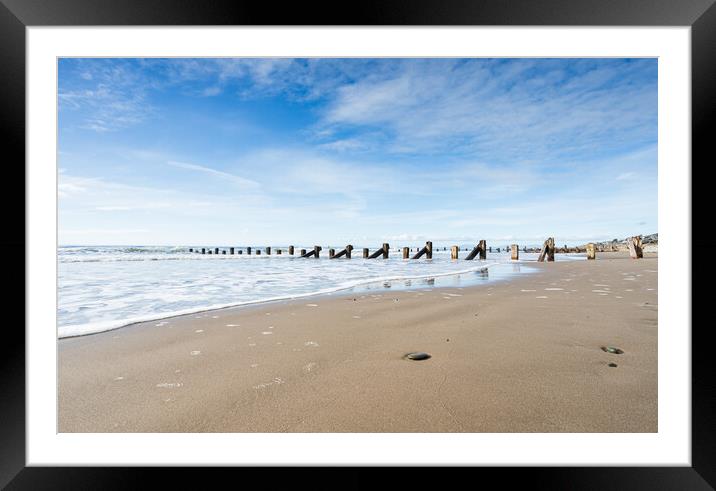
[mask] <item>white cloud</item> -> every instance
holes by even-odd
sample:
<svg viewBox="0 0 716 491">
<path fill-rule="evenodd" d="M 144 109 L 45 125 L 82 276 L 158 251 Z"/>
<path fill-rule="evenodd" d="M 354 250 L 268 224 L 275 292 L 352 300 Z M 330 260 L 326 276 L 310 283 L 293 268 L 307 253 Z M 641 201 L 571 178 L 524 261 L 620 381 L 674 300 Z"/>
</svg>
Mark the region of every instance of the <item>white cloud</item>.
<svg viewBox="0 0 716 491">
<path fill-rule="evenodd" d="M 655 139 L 656 84 L 652 83 L 645 85 L 630 84 L 627 76 L 623 82 L 611 66 L 597 67 L 559 87 L 552 85 L 540 87 L 545 76 L 542 70 L 533 75 L 527 71 L 536 65 L 533 60 L 517 60 L 508 64 L 462 63 L 456 60 L 439 60 L 406 65 L 386 78 L 366 77 L 338 89 L 335 98 L 324 113 L 324 126 L 363 128 L 373 131 L 378 128 L 393 138 L 393 151 L 403 153 L 422 153 L 436 151 L 456 151 L 476 155 L 491 155 L 507 160 L 553 157 L 575 154 L 594 153 L 602 145 L 614 146 L 616 140 Z"/>
<path fill-rule="evenodd" d="M 218 86 L 213 86 L 205 88 L 202 92 L 202 95 L 209 97 L 218 95 L 222 93 L 222 88 Z"/>
<path fill-rule="evenodd" d="M 619 174 L 616 178 L 616 180 L 623 180 L 632 179 L 636 177 L 638 173 L 634 172 L 627 172 Z"/>
<path fill-rule="evenodd" d="M 83 83 L 71 85 L 68 78 L 63 76 L 65 64 L 61 65 L 58 94 L 58 104 L 60 111 L 79 111 L 81 120 L 79 127 L 102 133 L 119 130 L 142 122 L 153 115 L 156 109 L 148 101 L 147 92 L 151 85 L 143 74 L 127 62 L 112 60 L 87 60 L 79 59 L 74 61 Z"/>
<path fill-rule="evenodd" d="M 371 145 L 365 139 L 351 138 L 343 139 L 336 140 L 326 143 L 319 144 L 317 147 L 324 150 L 335 151 L 340 153 L 347 152 L 357 152 L 369 149 Z"/>
<path fill-rule="evenodd" d="M 168 165 L 180 168 L 196 171 L 219 177 L 232 183 L 243 189 L 255 189 L 261 186 L 258 182 L 239 176 L 204 166 L 195 164 L 173 161 L 168 161 Z"/>
</svg>

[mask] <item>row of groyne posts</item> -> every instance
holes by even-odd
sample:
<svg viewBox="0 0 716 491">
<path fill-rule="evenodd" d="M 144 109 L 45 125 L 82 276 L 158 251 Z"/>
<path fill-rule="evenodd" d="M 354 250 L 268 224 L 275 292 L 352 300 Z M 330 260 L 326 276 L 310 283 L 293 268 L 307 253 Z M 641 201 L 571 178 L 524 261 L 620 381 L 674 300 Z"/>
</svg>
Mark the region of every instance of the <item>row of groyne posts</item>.
<svg viewBox="0 0 716 491">
<path fill-rule="evenodd" d="M 541 248 L 531 248 L 523 247 L 521 252 L 539 252 L 538 261 L 554 261 L 554 253 L 577 253 L 586 252 L 588 259 L 595 259 L 597 250 L 604 252 L 604 247 L 598 247 L 593 243 L 586 244 L 586 248 L 571 247 L 556 248 L 554 238 L 550 237 L 546 240 Z M 402 259 L 419 259 L 423 256 L 427 259 L 432 259 L 433 251 L 432 242 L 428 241 L 424 247 L 416 249 L 415 254 L 411 257 L 409 247 L 402 247 Z M 487 258 L 487 253 L 492 251 L 493 247 L 488 247 L 485 240 L 481 240 L 464 259 L 472 260 L 479 256 L 482 261 Z M 388 243 L 383 243 L 382 247 L 371 253 L 368 248 L 362 248 L 362 257 L 366 259 L 389 258 L 390 247 Z M 630 255 L 634 259 L 643 257 L 642 240 L 641 235 L 627 239 Z M 332 248 L 328 249 L 329 259 L 335 259 L 342 258 L 351 259 L 354 247 L 349 244 L 342 250 L 338 252 Z M 315 245 L 313 250 L 299 249 L 299 258 L 319 258 L 323 247 Z M 198 249 L 190 248 L 188 252 L 206 254 L 220 254 L 220 249 L 216 247 Z M 512 260 L 519 260 L 519 247 L 516 243 L 509 247 Z M 459 246 L 451 246 L 451 259 L 458 260 Z M 231 247 L 228 250 L 230 255 L 243 254 L 243 249 Z M 295 250 L 292 245 L 287 248 L 288 255 L 295 256 Z M 272 251 L 271 246 L 264 249 L 266 255 L 271 255 Z M 277 255 L 282 255 L 283 250 L 279 248 L 274 250 Z M 261 249 L 253 249 L 255 255 L 261 255 Z M 251 255 L 252 247 L 246 247 L 246 254 Z M 226 255 L 227 249 L 222 249 L 221 254 Z M 496 252 L 501 252 L 500 247 L 496 247 Z M 445 246 L 442 250 L 448 250 Z"/>
</svg>

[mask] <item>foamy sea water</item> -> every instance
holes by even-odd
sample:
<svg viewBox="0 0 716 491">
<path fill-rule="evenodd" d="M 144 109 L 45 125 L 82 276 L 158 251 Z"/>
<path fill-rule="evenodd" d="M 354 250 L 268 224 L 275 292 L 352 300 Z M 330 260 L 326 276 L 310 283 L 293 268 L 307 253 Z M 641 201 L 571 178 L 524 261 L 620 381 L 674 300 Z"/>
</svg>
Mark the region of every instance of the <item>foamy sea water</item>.
<svg viewBox="0 0 716 491">
<path fill-rule="evenodd" d="M 283 255 L 240 255 L 204 255 L 188 252 L 188 247 L 91 247 L 70 246 L 58 248 L 58 337 L 67 337 L 104 331 L 140 322 L 219 308 L 336 292 L 384 287 L 415 288 L 435 286 L 468 286 L 492 279 L 501 279 L 520 272 L 529 272 L 528 263 L 536 260 L 537 254 L 520 253 L 520 263 L 510 262 L 509 253 L 489 253 L 486 261 L 450 260 L 450 251 L 434 251 L 432 260 L 403 260 L 401 253 L 391 251 L 389 259 L 364 260 L 361 256 L 361 248 L 355 248 L 352 260 L 340 259 L 329 260 L 327 248 L 322 251 L 320 259 L 288 256 L 284 247 Z M 584 255 L 557 254 L 556 260 L 584 259 Z M 461 251 L 459 255 L 463 258 L 469 253 Z"/>
</svg>

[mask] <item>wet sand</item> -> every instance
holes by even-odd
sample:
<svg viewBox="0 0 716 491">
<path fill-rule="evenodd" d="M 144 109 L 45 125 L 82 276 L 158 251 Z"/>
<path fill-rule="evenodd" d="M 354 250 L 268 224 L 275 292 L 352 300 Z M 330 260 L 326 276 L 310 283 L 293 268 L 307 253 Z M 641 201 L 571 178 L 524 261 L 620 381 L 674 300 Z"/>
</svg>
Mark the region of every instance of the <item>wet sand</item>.
<svg viewBox="0 0 716 491">
<path fill-rule="evenodd" d="M 643 260 L 632 260 L 624 253 L 603 253 L 594 261 L 529 263 L 540 271 L 507 281 L 471 287 L 391 292 L 390 288 L 366 293 L 311 297 L 298 300 L 195 314 L 139 324 L 100 334 L 59 340 L 59 432 L 657 432 L 657 257 L 648 253 Z M 432 357 L 421 362 L 403 359 L 406 352 L 427 351 Z M 600 347 L 619 347 L 623 354 L 610 354 Z"/>
</svg>

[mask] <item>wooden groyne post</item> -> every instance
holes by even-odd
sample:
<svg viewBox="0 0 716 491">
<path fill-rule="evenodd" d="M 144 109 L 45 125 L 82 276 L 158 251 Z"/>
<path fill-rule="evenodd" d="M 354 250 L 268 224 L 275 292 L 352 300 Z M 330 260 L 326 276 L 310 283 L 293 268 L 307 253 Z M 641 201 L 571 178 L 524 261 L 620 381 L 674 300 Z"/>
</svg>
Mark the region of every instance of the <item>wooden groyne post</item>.
<svg viewBox="0 0 716 491">
<path fill-rule="evenodd" d="M 266 254 L 269 255 L 271 254 L 271 247 L 266 247 L 265 250 Z"/>
<path fill-rule="evenodd" d="M 590 260 L 594 260 L 596 257 L 596 248 L 594 243 L 588 243 L 586 246 L 587 259 Z M 579 248 L 577 248 L 577 252 L 579 252 Z"/>
<path fill-rule="evenodd" d="M 261 254 L 261 250 L 259 249 L 258 248 L 255 252 L 255 255 L 259 255 Z"/>
<path fill-rule="evenodd" d="M 304 257 L 306 254 L 306 250 L 304 249 L 300 249 L 299 254 L 300 257 Z"/>
<path fill-rule="evenodd" d="M 281 249 L 277 249 L 276 253 L 278 254 L 276 255 L 282 255 L 282 251 Z"/>
<path fill-rule="evenodd" d="M 230 247 L 230 255 L 234 255 L 235 253 L 235 249 L 234 247 Z"/>
<path fill-rule="evenodd" d="M 320 252 L 323 248 L 321 246 L 316 245 L 313 250 L 306 253 L 305 249 L 301 249 L 301 256 L 299 257 L 313 257 L 317 259 L 319 258 Z"/>
<path fill-rule="evenodd" d="M 432 259 L 432 243 L 431 241 L 427 241 L 425 246 L 421 249 L 419 251 L 412 259 L 418 259 L 424 255 L 425 255 L 427 259 Z"/>
<path fill-rule="evenodd" d="M 629 237 L 628 241 L 628 248 L 629 246 L 630 257 L 633 259 L 643 258 L 643 254 L 642 237 L 640 236 Z"/>
<path fill-rule="evenodd" d="M 363 258 L 366 258 L 366 260 L 369 256 L 369 249 L 367 248 L 363 248 L 362 253 L 363 251 Z"/>
<path fill-rule="evenodd" d="M 379 249 L 372 254 L 367 257 L 369 259 L 374 259 L 380 256 L 382 256 L 386 260 L 389 256 L 389 244 L 387 243 L 383 243 L 382 248 Z M 368 249 L 364 249 L 364 258 L 365 256 L 365 251 Z"/>
<path fill-rule="evenodd" d="M 240 255 L 244 254 L 243 253 L 243 250 L 240 249 L 236 252 Z"/>
<path fill-rule="evenodd" d="M 329 258 L 333 259 L 335 258 L 339 258 L 344 256 L 348 259 L 351 259 L 351 254 L 353 249 L 353 245 L 347 244 L 345 248 L 336 254 L 334 249 L 329 249 Z"/>
<path fill-rule="evenodd" d="M 201 254 L 206 254 L 206 248 L 202 248 L 201 250 Z"/>
<path fill-rule="evenodd" d="M 519 248 L 517 244 L 512 244 L 511 247 L 511 260 L 519 260 Z"/>
<path fill-rule="evenodd" d="M 548 262 L 553 262 L 554 260 L 555 247 L 554 242 L 554 238 L 549 237 L 544 243 L 542 249 L 538 258 L 538 262 L 544 262 L 545 256 Z"/>
<path fill-rule="evenodd" d="M 219 248 L 215 248 L 214 250 L 214 254 L 219 254 Z"/>
<path fill-rule="evenodd" d="M 247 251 L 247 255 L 250 255 L 251 253 L 252 248 L 251 247 L 247 247 L 246 249 Z"/>
<path fill-rule="evenodd" d="M 478 244 L 475 247 L 465 259 L 468 260 L 473 260 L 479 253 L 479 259 L 484 260 L 486 259 L 488 248 L 486 245 L 486 240 L 480 240 Z M 492 252 L 491 246 L 488 251 Z"/>
<path fill-rule="evenodd" d="M 288 254 L 290 255 L 294 255 L 294 246 L 292 245 L 291 244 L 288 248 Z"/>
<path fill-rule="evenodd" d="M 409 247 L 403 247 L 402 250 L 402 258 L 405 259 L 409 259 Z"/>
<path fill-rule="evenodd" d="M 451 259 L 458 259 L 459 246 L 452 246 L 451 249 Z"/>
</svg>

